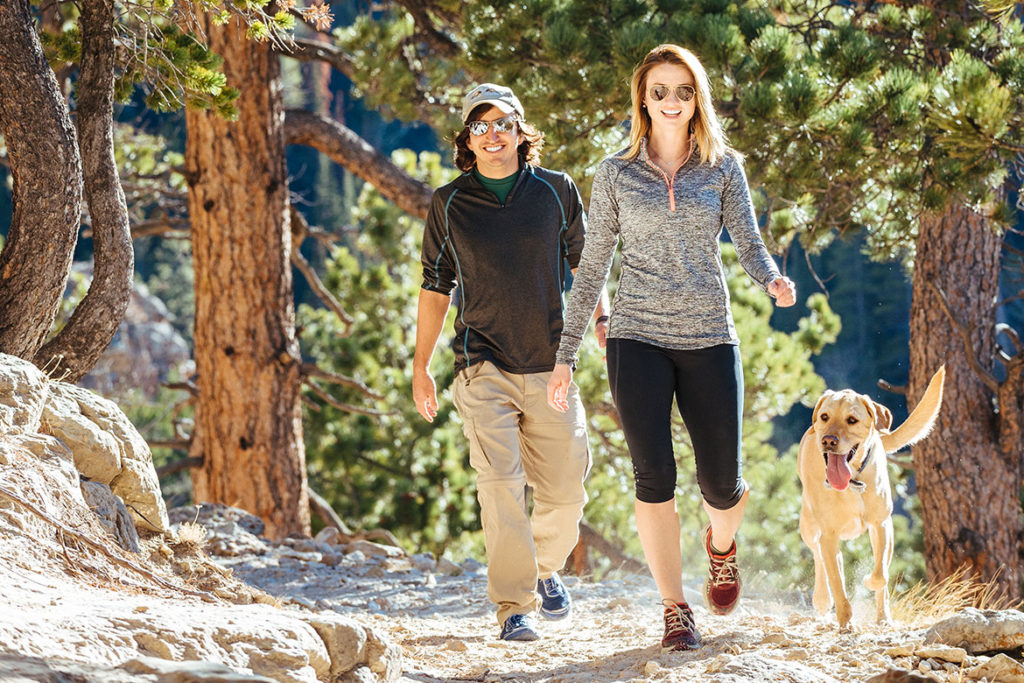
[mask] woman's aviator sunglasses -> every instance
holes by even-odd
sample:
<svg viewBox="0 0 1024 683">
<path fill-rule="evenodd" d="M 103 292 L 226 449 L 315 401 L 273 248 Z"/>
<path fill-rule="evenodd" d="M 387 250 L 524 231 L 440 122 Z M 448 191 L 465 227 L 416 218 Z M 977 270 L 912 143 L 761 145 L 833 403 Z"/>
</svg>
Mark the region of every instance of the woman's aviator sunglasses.
<svg viewBox="0 0 1024 683">
<path fill-rule="evenodd" d="M 517 116 L 510 115 L 493 121 L 485 121 L 479 120 L 468 122 L 466 126 L 472 136 L 481 136 L 486 134 L 492 125 L 496 133 L 509 133 L 514 132 L 517 120 Z"/>
<path fill-rule="evenodd" d="M 674 90 L 676 95 L 680 101 L 685 102 L 692 100 L 696 92 L 694 87 L 690 85 L 678 85 L 671 88 L 665 85 L 654 85 L 649 90 L 649 96 L 655 101 L 660 101 L 666 98 L 671 90 Z"/>
</svg>

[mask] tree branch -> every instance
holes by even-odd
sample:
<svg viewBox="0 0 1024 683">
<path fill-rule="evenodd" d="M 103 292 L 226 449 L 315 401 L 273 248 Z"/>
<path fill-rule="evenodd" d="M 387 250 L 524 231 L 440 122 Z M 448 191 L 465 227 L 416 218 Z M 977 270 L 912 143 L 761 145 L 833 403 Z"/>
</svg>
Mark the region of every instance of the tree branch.
<svg viewBox="0 0 1024 683">
<path fill-rule="evenodd" d="M 642 573 L 646 571 L 645 564 L 627 555 L 617 546 L 605 538 L 595 529 L 586 523 L 581 521 L 579 526 L 580 532 L 580 537 L 583 542 L 609 558 L 618 568 L 637 573 Z"/>
<path fill-rule="evenodd" d="M 304 362 L 301 367 L 301 374 L 305 377 L 314 377 L 337 384 L 355 389 L 369 398 L 376 400 L 382 400 L 384 396 L 375 392 L 367 387 L 363 382 L 347 376 L 325 370 L 314 363 L 308 362 Z"/>
<path fill-rule="evenodd" d="M 974 326 L 967 327 L 956 318 L 943 291 L 930 279 L 926 279 L 927 284 L 936 294 L 945 313 L 960 336 L 968 363 L 974 373 L 993 394 L 998 395 L 999 391 L 999 382 L 992 374 L 981 365 L 980 361 L 972 348 L 970 336 Z"/>
<path fill-rule="evenodd" d="M 78 144 L 64 98 L 40 44 L 33 12 L 28 0 L 6 1 L 0 14 L 0 120 L 0 132 L 6 144 L 13 182 L 11 222 L 4 248 L 0 253 L 0 351 L 30 360 L 37 353 L 56 316 L 65 288 L 80 224 L 82 172 Z"/>
<path fill-rule="evenodd" d="M 292 264 L 303 274 L 314 293 L 340 320 L 344 326 L 341 335 L 346 337 L 351 333 L 353 320 L 322 281 L 306 258 L 302 254 L 300 248 L 302 242 L 309 233 L 309 228 L 304 216 L 291 204 L 292 247 L 291 256 Z"/>
<path fill-rule="evenodd" d="M 322 61 L 329 64 L 350 79 L 354 79 L 356 69 L 354 64 L 348 55 L 334 45 L 316 39 L 293 38 L 293 50 L 281 50 L 279 54 L 302 61 Z"/>
<path fill-rule="evenodd" d="M 411 215 L 424 220 L 427 215 L 433 190 L 429 185 L 412 177 L 351 130 L 339 122 L 306 110 L 287 110 L 285 124 L 286 143 L 306 145 L 320 151 L 355 175 L 374 186 L 383 196 Z"/>
<path fill-rule="evenodd" d="M 187 457 L 166 464 L 156 469 L 157 479 L 161 479 L 186 469 L 198 468 L 202 466 L 204 461 L 203 457 L 198 456 L 196 457 Z M 184 450 L 188 448 L 191 442 L 186 440 L 185 442 L 165 442 L 168 443 L 182 443 Z M 150 442 L 151 447 L 158 447 L 159 442 Z M 178 446 L 172 446 L 177 448 Z"/>
<path fill-rule="evenodd" d="M 317 515 L 323 523 L 325 527 L 333 527 L 337 529 L 345 542 L 349 542 L 354 536 L 353 532 L 344 522 L 328 502 L 328 501 L 310 487 L 308 487 L 308 493 L 311 510 Z"/>
<path fill-rule="evenodd" d="M 396 414 L 395 410 L 387 411 L 381 411 L 344 403 L 335 398 L 329 394 L 323 389 L 307 378 L 302 383 L 308 387 L 325 402 L 340 411 L 377 417 Z"/>
<path fill-rule="evenodd" d="M 432 10 L 431 3 L 418 0 L 398 0 L 398 4 L 402 5 L 412 17 L 419 34 L 423 37 L 433 52 L 445 57 L 451 57 L 457 55 L 460 51 L 460 46 L 436 27 L 428 14 L 428 10 Z"/>
<path fill-rule="evenodd" d="M 908 389 L 907 385 L 893 385 L 881 378 L 877 380 L 877 385 L 882 389 L 891 393 L 906 396 L 908 393 Z"/>
<path fill-rule="evenodd" d="M 122 320 L 133 290 L 134 256 L 125 195 L 121 187 L 114 155 L 113 119 L 114 78 L 116 54 L 114 39 L 114 0 L 82 0 L 80 22 L 82 41 L 82 55 L 77 91 L 77 130 L 83 166 L 84 187 L 92 226 L 94 249 L 93 275 L 87 294 L 75 309 L 70 319 L 57 335 L 38 350 L 33 360 L 37 365 L 50 363 L 51 359 L 57 359 L 55 373 L 75 383 L 94 366 L 113 338 Z"/>
</svg>

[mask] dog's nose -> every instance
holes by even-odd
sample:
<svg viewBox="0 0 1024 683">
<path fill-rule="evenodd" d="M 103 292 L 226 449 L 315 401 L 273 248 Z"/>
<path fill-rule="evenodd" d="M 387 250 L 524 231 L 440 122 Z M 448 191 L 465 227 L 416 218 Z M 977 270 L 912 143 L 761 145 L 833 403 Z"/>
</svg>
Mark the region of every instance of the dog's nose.
<svg viewBox="0 0 1024 683">
<path fill-rule="evenodd" d="M 821 442 L 823 450 L 830 452 L 835 452 L 838 447 L 839 440 L 837 436 L 831 435 L 826 435 L 821 438 Z"/>
</svg>

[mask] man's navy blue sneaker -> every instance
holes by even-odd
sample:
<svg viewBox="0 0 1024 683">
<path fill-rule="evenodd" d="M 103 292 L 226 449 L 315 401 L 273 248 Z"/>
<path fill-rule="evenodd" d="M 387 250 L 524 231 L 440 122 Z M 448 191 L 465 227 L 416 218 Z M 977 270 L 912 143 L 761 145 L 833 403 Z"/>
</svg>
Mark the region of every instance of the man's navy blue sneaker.
<svg viewBox="0 0 1024 683">
<path fill-rule="evenodd" d="M 531 641 L 538 640 L 539 636 L 533 627 L 531 615 L 526 614 L 513 614 L 504 621 L 500 635 L 500 640 L 515 641 Z"/>
<path fill-rule="evenodd" d="M 541 598 L 540 612 L 545 618 L 554 620 L 563 619 L 569 616 L 571 611 L 571 600 L 566 588 L 556 573 L 553 573 L 550 578 L 538 580 L 537 590 Z"/>
</svg>

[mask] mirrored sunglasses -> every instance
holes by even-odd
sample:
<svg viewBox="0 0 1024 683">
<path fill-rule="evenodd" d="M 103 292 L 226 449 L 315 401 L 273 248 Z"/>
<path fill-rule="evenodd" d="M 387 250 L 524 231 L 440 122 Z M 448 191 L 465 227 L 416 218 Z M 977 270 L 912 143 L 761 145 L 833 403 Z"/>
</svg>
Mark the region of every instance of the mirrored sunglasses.
<svg viewBox="0 0 1024 683">
<path fill-rule="evenodd" d="M 473 136 L 481 136 L 486 134 L 492 125 L 496 133 L 512 133 L 515 129 L 517 119 L 513 114 L 490 122 L 477 120 L 467 123 L 466 127 Z"/>
<path fill-rule="evenodd" d="M 689 85 L 678 85 L 671 88 L 665 85 L 654 85 L 649 90 L 649 96 L 655 101 L 660 101 L 666 98 L 672 89 L 680 101 L 685 102 L 692 100 L 696 92 L 694 87 Z"/>
</svg>

